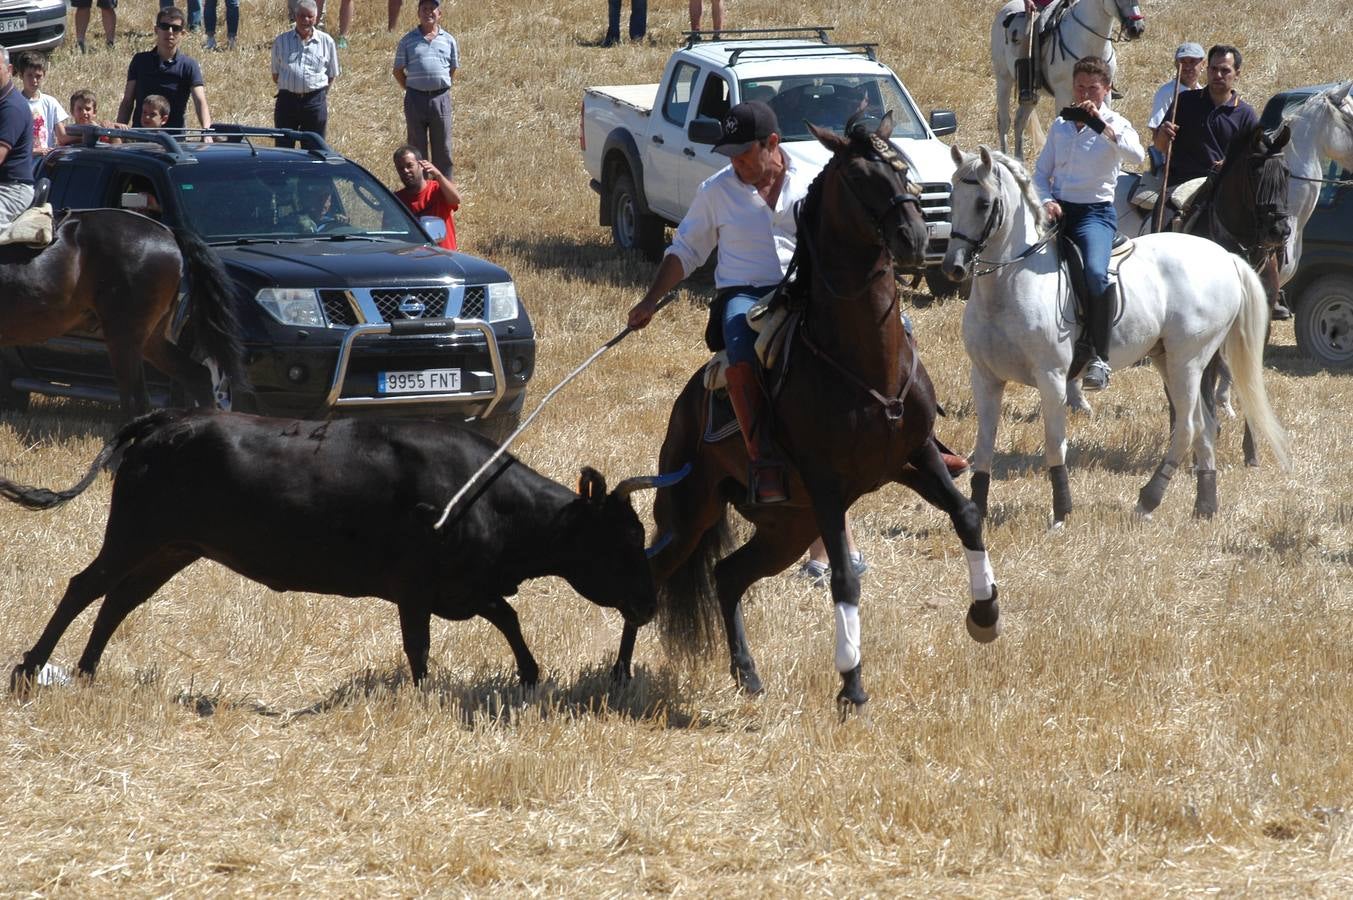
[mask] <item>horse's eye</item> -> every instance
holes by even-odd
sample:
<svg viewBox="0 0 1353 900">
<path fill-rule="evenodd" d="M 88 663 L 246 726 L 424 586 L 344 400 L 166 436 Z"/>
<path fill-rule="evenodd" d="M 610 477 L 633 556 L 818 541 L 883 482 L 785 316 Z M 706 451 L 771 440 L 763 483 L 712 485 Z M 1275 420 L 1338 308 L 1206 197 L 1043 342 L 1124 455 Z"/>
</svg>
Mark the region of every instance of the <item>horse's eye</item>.
<svg viewBox="0 0 1353 900">
<path fill-rule="evenodd" d="M 982 211 L 986 211 L 990 209 L 992 205 L 991 200 L 986 198 L 979 198 L 976 203 L 978 210 Z"/>
</svg>

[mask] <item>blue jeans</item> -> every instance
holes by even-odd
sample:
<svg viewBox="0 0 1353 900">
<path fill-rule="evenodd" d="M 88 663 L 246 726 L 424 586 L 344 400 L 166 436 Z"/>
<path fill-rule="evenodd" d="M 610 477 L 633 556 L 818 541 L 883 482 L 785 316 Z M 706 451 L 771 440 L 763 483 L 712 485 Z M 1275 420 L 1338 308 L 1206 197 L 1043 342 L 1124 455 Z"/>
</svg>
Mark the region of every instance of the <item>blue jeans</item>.
<svg viewBox="0 0 1353 900">
<path fill-rule="evenodd" d="M 633 40 L 641 38 L 646 34 L 647 0 L 632 0 L 629 22 L 629 37 Z M 619 40 L 620 32 L 619 28 L 621 0 L 608 0 L 608 22 L 607 37 L 615 40 Z"/>
<path fill-rule="evenodd" d="M 1112 244 L 1117 231 L 1116 213 L 1112 202 L 1081 204 L 1058 200 L 1063 212 L 1063 233 L 1080 249 L 1084 259 L 1086 280 L 1093 297 L 1087 299 L 1092 302 L 1104 293 L 1110 287 L 1107 272 Z"/>
<path fill-rule="evenodd" d="M 196 30 L 202 23 L 202 0 L 186 0 L 186 12 L 188 16 L 187 26 L 192 30 Z M 159 8 L 162 9 L 174 6 L 184 9 L 185 4 L 180 3 L 175 0 L 159 0 Z"/>
<path fill-rule="evenodd" d="M 238 34 L 240 15 L 240 0 L 225 0 L 227 35 L 229 39 L 234 39 Z M 216 24 L 218 0 L 205 0 L 205 10 L 204 23 L 206 35 L 214 35 L 216 31 Z"/>
<path fill-rule="evenodd" d="M 722 328 L 728 361 L 730 365 L 742 362 L 749 362 L 759 366 L 755 350 L 757 335 L 748 322 L 747 313 L 762 297 L 770 288 L 762 287 L 739 292 L 728 298 L 724 307 L 722 318 Z"/>
</svg>

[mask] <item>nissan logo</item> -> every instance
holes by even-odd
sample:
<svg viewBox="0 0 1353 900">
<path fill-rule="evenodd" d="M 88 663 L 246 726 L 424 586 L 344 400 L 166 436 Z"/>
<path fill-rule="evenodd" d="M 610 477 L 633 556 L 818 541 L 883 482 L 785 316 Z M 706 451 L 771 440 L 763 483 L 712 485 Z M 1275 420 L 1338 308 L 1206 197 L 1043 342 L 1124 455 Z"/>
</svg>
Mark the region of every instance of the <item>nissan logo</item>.
<svg viewBox="0 0 1353 900">
<path fill-rule="evenodd" d="M 397 308 L 399 312 L 404 318 L 409 319 L 418 318 L 422 316 L 426 308 L 424 303 L 411 294 L 405 294 L 400 300 Z"/>
</svg>

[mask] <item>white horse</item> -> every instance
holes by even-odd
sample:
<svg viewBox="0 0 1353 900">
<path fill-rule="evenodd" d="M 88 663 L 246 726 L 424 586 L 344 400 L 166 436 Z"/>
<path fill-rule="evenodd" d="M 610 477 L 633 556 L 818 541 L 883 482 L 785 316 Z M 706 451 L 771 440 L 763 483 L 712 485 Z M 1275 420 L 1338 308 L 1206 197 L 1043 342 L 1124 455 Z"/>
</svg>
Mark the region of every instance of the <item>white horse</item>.
<svg viewBox="0 0 1353 900">
<path fill-rule="evenodd" d="M 1002 397 L 1007 382 L 1038 387 L 1045 430 L 1044 453 L 1052 486 L 1054 528 L 1060 525 L 1073 508 L 1066 471 L 1066 386 L 1077 330 L 1072 299 L 1055 244 L 1039 237 L 1044 215 L 1022 164 L 982 146 L 978 154 L 965 154 L 953 147 L 952 233 L 942 268 L 949 277 L 974 277 L 962 324 L 978 420 L 977 444 L 973 456 L 973 500 L 985 511 Z M 1208 517 L 1217 510 L 1214 446 L 1216 422 L 1200 399 L 1200 376 L 1207 363 L 1221 348 L 1232 369 L 1237 390 L 1255 429 L 1286 467 L 1288 441 L 1271 408 L 1263 384 L 1262 355 L 1269 308 L 1261 282 L 1245 261 L 1210 241 L 1181 233 L 1139 237 L 1133 253 L 1119 264 L 1119 279 L 1127 297 L 1111 335 L 1110 364 L 1118 369 L 1148 355 L 1166 382 L 1167 395 L 1177 413 L 1165 458 L 1140 493 L 1136 511 L 1147 515 L 1159 505 L 1170 478 L 1192 447 L 1198 486 L 1194 514 Z"/>
<path fill-rule="evenodd" d="M 1073 98 L 1073 67 L 1078 60 L 1087 56 L 1097 56 L 1105 60 L 1112 76 L 1117 71 L 1113 43 L 1117 40 L 1133 40 L 1145 33 L 1145 20 L 1136 0 L 1062 0 L 1069 7 L 1055 31 L 1042 40 L 1040 58 L 1043 80 L 1034 86 L 1036 90 L 1046 85 L 1053 93 L 1057 110 L 1069 105 Z M 1016 81 L 1016 61 L 1024 56 L 1027 23 L 1022 0 L 1010 0 L 998 12 L 992 24 L 990 54 L 992 70 L 996 80 L 997 124 L 1001 151 L 1006 152 L 1012 94 Z M 1028 120 L 1037 111 L 1035 103 L 1018 105 L 1014 126 L 1016 156 L 1023 158 L 1023 136 Z M 1121 25 L 1121 38 L 1112 37 L 1111 30 L 1116 18 Z"/>
</svg>

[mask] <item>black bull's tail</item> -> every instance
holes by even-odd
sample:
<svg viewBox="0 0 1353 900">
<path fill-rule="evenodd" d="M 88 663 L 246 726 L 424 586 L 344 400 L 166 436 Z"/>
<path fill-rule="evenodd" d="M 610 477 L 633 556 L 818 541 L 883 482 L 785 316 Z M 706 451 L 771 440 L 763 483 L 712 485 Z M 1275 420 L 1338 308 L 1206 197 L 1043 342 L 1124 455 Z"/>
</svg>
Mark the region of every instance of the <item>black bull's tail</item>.
<svg viewBox="0 0 1353 900">
<path fill-rule="evenodd" d="M 174 229 L 174 235 L 184 259 L 184 264 L 190 287 L 191 309 L 188 322 L 193 344 L 200 354 L 211 357 L 236 388 L 248 388 L 248 381 L 244 363 L 244 352 L 240 337 L 240 326 L 230 279 L 219 255 L 196 234 L 186 229 Z"/>
<path fill-rule="evenodd" d="M 104 446 L 91 464 L 83 478 L 75 485 L 65 490 L 59 491 L 22 485 L 0 477 L 0 496 L 31 510 L 46 510 L 62 505 L 85 491 L 95 480 L 102 469 L 106 468 L 111 472 L 115 472 L 125 449 L 154 431 L 166 422 L 176 420 L 184 414 L 181 410 L 157 410 L 134 420 L 121 428 Z"/>
</svg>

